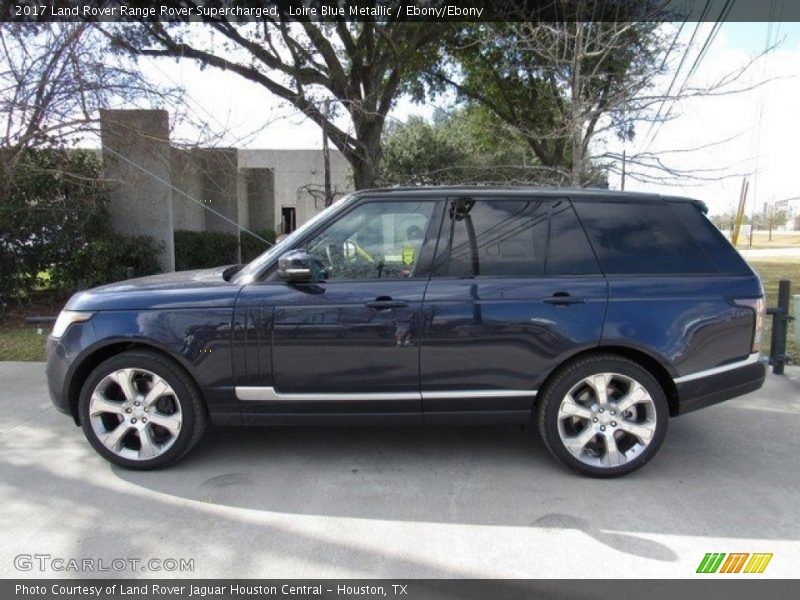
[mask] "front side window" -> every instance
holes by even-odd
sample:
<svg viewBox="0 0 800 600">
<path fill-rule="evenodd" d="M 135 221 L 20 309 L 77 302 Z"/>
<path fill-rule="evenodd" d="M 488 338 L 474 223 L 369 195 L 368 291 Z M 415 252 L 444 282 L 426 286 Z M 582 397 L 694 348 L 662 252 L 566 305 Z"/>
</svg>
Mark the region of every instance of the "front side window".
<svg viewBox="0 0 800 600">
<path fill-rule="evenodd" d="M 435 201 L 414 201 L 410 202 L 371 202 L 357 206 L 323 231 L 316 235 L 305 244 L 306 251 L 320 262 L 326 271 L 328 280 L 355 280 L 389 278 L 410 278 L 416 275 L 420 252 L 434 211 Z"/>
<path fill-rule="evenodd" d="M 463 277 L 490 276 L 522 277 L 543 275 L 548 232 L 548 202 L 518 200 L 486 200 L 462 198 L 450 202 L 442 231 L 443 239 L 450 240 L 449 249 L 445 248 L 437 256 L 434 272 L 436 276 Z"/>
</svg>

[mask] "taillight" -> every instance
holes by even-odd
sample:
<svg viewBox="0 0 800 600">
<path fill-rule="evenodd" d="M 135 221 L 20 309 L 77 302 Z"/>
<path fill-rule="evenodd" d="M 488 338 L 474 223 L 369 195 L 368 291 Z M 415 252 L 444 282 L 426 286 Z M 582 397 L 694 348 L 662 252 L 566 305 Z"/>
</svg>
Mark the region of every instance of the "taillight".
<svg viewBox="0 0 800 600">
<path fill-rule="evenodd" d="M 755 324 L 751 353 L 760 353 L 766 316 L 766 305 L 764 297 L 760 298 L 742 299 L 738 299 L 734 301 L 737 306 L 747 307 L 753 310 L 755 314 Z"/>
</svg>

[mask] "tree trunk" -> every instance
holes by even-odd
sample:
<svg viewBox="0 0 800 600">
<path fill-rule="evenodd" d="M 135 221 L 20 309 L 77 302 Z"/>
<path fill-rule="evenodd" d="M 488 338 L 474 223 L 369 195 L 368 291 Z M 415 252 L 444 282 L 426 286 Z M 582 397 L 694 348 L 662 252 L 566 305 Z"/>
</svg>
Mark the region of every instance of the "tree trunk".
<svg viewBox="0 0 800 600">
<path fill-rule="evenodd" d="M 333 201 L 330 167 L 330 158 L 328 137 L 327 130 L 327 120 L 322 129 L 322 145 L 323 155 L 324 177 L 324 204 L 326 208 L 332 205 Z M 326 98 L 324 105 L 324 112 L 326 119 L 330 119 L 330 109 L 329 111 L 330 100 Z"/>
<path fill-rule="evenodd" d="M 383 123 L 369 116 L 359 123 L 355 122 L 357 117 L 353 118 L 359 144 L 359 151 L 348 153 L 346 157 L 353 169 L 354 186 L 356 190 L 372 188 L 376 187 L 378 176 L 378 167 L 382 154 L 381 141 L 382 127 Z"/>
<path fill-rule="evenodd" d="M 356 191 L 376 187 L 377 176 L 377 172 L 372 164 L 357 157 L 350 161 L 353 171 L 354 186 Z"/>
<path fill-rule="evenodd" d="M 571 91 L 571 123 L 572 145 L 572 186 L 581 187 L 582 183 L 583 157 L 583 124 L 581 115 L 582 85 L 581 79 L 582 75 L 581 68 L 581 62 L 583 58 L 582 37 L 582 23 L 575 23 L 576 31 L 572 72 Z"/>
</svg>

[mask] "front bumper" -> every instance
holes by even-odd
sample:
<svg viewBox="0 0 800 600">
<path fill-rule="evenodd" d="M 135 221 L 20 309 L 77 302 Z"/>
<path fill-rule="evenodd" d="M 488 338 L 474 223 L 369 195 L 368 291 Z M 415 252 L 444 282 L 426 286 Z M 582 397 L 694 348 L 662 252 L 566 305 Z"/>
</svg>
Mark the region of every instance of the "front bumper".
<svg viewBox="0 0 800 600">
<path fill-rule="evenodd" d="M 67 379 L 67 374 L 70 364 L 65 349 L 61 344 L 61 340 L 48 337 L 46 345 L 46 353 L 47 359 L 45 371 L 46 373 L 49 396 L 54 406 L 61 412 L 67 414 L 72 414 L 69 404 L 69 399 Z"/>
<path fill-rule="evenodd" d="M 55 338 L 49 336 L 46 345 L 46 365 L 45 369 L 49 395 L 54 406 L 60 411 L 77 419 L 76 411 L 73 402 L 76 398 L 71 387 L 76 367 L 81 363 L 77 359 L 82 352 L 93 344 L 95 340 L 95 333 L 93 324 L 91 320 L 70 325 L 61 338 Z"/>
<path fill-rule="evenodd" d="M 757 356 L 754 360 L 742 362 L 748 363 L 736 368 L 715 370 L 707 375 L 697 377 L 691 376 L 682 380 L 676 380 L 678 395 L 678 415 L 690 412 L 761 389 L 765 381 L 768 361 L 767 357 Z"/>
</svg>

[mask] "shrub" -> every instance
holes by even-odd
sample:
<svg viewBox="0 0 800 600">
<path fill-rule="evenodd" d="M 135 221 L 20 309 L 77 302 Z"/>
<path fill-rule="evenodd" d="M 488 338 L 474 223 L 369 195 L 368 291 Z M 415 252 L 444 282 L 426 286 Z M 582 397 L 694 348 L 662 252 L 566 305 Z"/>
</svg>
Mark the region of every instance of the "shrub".
<svg viewBox="0 0 800 600">
<path fill-rule="evenodd" d="M 203 231 L 188 231 L 180 230 L 174 232 L 175 254 L 175 268 L 179 271 L 184 270 L 208 268 L 229 264 L 237 263 L 237 236 L 227 233 Z"/>
<path fill-rule="evenodd" d="M 162 249 L 152 238 L 145 236 L 124 236 L 110 237 L 106 236 L 92 241 L 74 253 L 70 260 L 55 264 L 51 272 L 51 282 L 63 289 L 76 289 L 80 283 L 86 288 L 127 279 L 127 268 L 132 268 L 136 277 L 154 274 L 161 271 L 159 256 Z"/>
<path fill-rule="evenodd" d="M 125 267 L 132 266 L 138 274 L 147 274 L 159 271 L 157 259 L 159 249 L 149 237 L 130 238 L 113 234 L 107 209 L 107 199 L 101 179 L 101 169 L 96 154 L 90 151 L 58 149 L 26 150 L 17 155 L 12 165 L 5 163 L 0 174 L 0 190 L 3 200 L 0 210 L 0 295 L 10 297 L 28 296 L 37 285 L 45 284 L 54 291 L 68 293 L 74 291 L 80 281 L 91 286 L 125 278 Z M 46 281 L 41 277 L 47 273 Z"/>
<path fill-rule="evenodd" d="M 184 270 L 210 268 L 238 262 L 237 251 L 237 235 L 220 232 L 178 230 L 174 234 L 176 271 Z M 248 262 L 263 252 L 274 242 L 276 232 L 269 230 L 262 230 L 254 233 L 270 242 L 266 243 L 244 232 L 241 235 L 241 262 Z"/>
<path fill-rule="evenodd" d="M 244 263 L 249 262 L 264 252 L 275 243 L 276 235 L 275 231 L 266 229 L 268 230 L 258 230 L 254 231 L 255 234 L 267 241 L 266 243 L 243 231 L 240 236 L 242 261 Z"/>
</svg>

